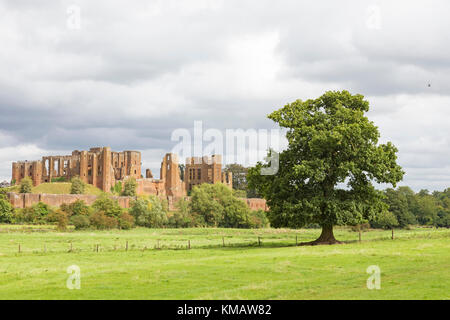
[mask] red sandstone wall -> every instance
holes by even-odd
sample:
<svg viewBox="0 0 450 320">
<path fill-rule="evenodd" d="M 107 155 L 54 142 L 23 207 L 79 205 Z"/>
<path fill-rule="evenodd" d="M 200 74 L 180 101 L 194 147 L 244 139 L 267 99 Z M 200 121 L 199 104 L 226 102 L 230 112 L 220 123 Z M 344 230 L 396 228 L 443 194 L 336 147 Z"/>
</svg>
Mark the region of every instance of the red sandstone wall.
<svg viewBox="0 0 450 320">
<path fill-rule="evenodd" d="M 87 205 L 92 205 L 97 198 L 97 196 L 91 195 L 62 194 L 24 194 L 8 193 L 8 195 L 10 202 L 14 208 L 22 208 L 31 206 L 39 202 L 42 202 L 48 205 L 52 206 L 57 207 L 64 203 L 69 204 L 74 202 L 78 200 L 83 200 Z M 124 208 L 129 208 L 132 197 L 116 197 L 112 197 L 117 200 L 120 206 Z"/>
<path fill-rule="evenodd" d="M 72 203 L 78 200 L 83 200 L 87 205 L 92 205 L 97 198 L 97 196 L 91 195 L 63 194 L 27 194 L 7 193 L 10 202 L 14 208 L 20 208 L 29 207 L 40 202 L 42 202 L 51 206 L 58 207 L 63 203 L 68 204 Z M 265 199 L 252 198 L 248 199 L 243 199 L 247 204 L 251 210 L 260 210 L 268 211 L 268 207 Z M 117 200 L 119 204 L 123 208 L 129 208 L 133 197 L 113 196 L 113 198 Z M 169 210 L 175 210 L 175 203 L 182 198 L 178 197 L 168 196 L 167 199 L 169 207 Z M 151 181 L 148 179 L 141 179 L 141 187 L 147 183 L 151 185 Z M 142 182 L 142 180 L 147 180 L 146 182 Z M 162 197 L 166 197 L 163 193 Z M 139 194 L 146 194 L 144 193 L 138 193 Z"/>
<path fill-rule="evenodd" d="M 244 199 L 251 210 L 260 210 L 268 211 L 269 208 L 268 207 L 265 199 L 255 198 L 247 198 L 248 199 Z"/>
<path fill-rule="evenodd" d="M 137 188 L 136 191 L 138 195 L 152 195 L 150 194 L 156 195 L 165 196 L 165 184 L 163 180 L 149 179 L 138 179 L 136 180 L 137 184 Z"/>
</svg>

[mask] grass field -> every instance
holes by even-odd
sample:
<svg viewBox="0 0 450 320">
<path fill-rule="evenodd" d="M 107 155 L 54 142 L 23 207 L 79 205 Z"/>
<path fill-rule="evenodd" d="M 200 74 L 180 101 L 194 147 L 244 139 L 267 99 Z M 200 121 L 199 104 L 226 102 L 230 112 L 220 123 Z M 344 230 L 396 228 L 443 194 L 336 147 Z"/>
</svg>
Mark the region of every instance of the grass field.
<svg viewBox="0 0 450 320">
<path fill-rule="evenodd" d="M 303 230 L 273 229 L 254 230 L 226 229 L 152 229 L 137 228 L 129 231 L 89 231 L 60 233 L 48 226 L 34 226 L 0 225 L 0 299 L 450 299 L 450 229 L 429 229 L 397 230 L 392 241 L 390 231 L 372 230 L 362 234 L 362 242 L 358 242 L 358 233 L 342 228 L 335 231 L 337 238 L 347 242 L 341 245 L 307 247 L 295 246 L 296 238 L 298 242 L 316 239 L 320 231 L 315 229 Z M 70 290 L 66 288 L 67 269 L 72 264 L 81 268 L 81 290 Z M 381 270 L 381 290 L 368 290 L 365 283 L 370 275 L 365 271 L 369 265 L 378 265 Z"/>
<path fill-rule="evenodd" d="M 70 194 L 71 183 L 67 182 L 54 182 L 52 183 L 43 183 L 39 185 L 32 188 L 32 193 L 37 194 Z M 86 184 L 85 189 L 85 194 L 96 195 L 100 195 L 103 191 L 89 184 Z M 19 186 L 11 186 L 13 187 L 5 188 L 10 192 L 19 192 Z"/>
</svg>

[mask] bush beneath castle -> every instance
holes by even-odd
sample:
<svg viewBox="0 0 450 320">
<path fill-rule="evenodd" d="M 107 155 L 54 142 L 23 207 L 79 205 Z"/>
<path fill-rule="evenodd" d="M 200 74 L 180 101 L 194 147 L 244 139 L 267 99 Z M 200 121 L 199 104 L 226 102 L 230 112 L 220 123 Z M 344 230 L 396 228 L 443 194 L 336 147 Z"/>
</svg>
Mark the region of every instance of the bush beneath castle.
<svg viewBox="0 0 450 320">
<path fill-rule="evenodd" d="M 78 200 L 70 204 L 63 204 L 58 208 L 51 207 L 44 203 L 40 202 L 30 207 L 19 209 L 12 208 L 5 195 L 0 193 L 0 223 L 33 224 L 51 224 L 56 225 L 58 230 L 66 230 L 68 225 L 73 225 L 76 230 L 91 229 L 104 230 L 116 228 L 121 229 L 130 229 L 136 226 L 151 228 L 177 228 L 200 227 L 251 228 L 263 228 L 269 225 L 265 211 L 251 211 L 244 201 L 235 196 L 229 188 L 221 184 L 204 184 L 193 188 L 191 201 L 182 199 L 175 204 L 176 210 L 169 213 L 167 201 L 153 195 L 137 197 L 128 210 L 121 208 L 118 202 L 106 193 L 101 195 L 90 207 L 83 200 Z"/>
<path fill-rule="evenodd" d="M 191 215 L 192 223 L 196 226 L 212 227 L 235 228 L 260 228 L 267 227 L 269 224 L 265 211 L 251 211 L 244 201 L 235 196 L 229 188 L 223 184 L 202 184 L 194 187 L 191 193 L 191 200 L 187 206 L 187 215 Z"/>
</svg>

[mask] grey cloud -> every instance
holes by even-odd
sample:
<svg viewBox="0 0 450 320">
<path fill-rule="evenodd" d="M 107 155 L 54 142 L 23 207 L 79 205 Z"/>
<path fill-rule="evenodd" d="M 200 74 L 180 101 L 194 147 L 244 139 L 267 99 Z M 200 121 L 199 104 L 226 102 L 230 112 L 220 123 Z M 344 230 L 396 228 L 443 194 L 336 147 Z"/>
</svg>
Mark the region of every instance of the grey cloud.
<svg viewBox="0 0 450 320">
<path fill-rule="evenodd" d="M 367 9 L 373 1 L 308 2 L 288 1 L 218 1 L 191 0 L 187 6 L 175 0 L 157 1 L 139 1 L 123 4 L 100 1 L 5 1 L 0 2 L 0 39 L 2 46 L 0 53 L 0 148 L 0 180 L 9 178 L 10 162 L 22 157 L 34 157 L 39 153 L 85 149 L 91 146 L 110 145 L 114 150 L 129 149 L 143 150 L 145 164 L 156 170 L 164 150 L 169 152 L 175 143 L 169 139 L 175 128 L 191 129 L 195 120 L 202 120 L 205 128 L 229 129 L 272 128 L 276 125 L 266 117 L 271 111 L 297 99 L 314 98 L 329 89 L 345 89 L 365 95 L 371 103 L 370 117 L 380 128 L 382 139 L 393 141 L 399 148 L 399 160 L 407 171 L 404 183 L 417 187 L 440 188 L 449 182 L 450 170 L 447 165 L 450 112 L 447 107 L 450 102 L 450 27 L 447 15 L 449 4 L 444 1 L 377 1 L 381 14 L 380 30 L 367 29 Z M 81 30 L 67 29 L 67 7 L 74 4 L 81 8 Z"/>
</svg>

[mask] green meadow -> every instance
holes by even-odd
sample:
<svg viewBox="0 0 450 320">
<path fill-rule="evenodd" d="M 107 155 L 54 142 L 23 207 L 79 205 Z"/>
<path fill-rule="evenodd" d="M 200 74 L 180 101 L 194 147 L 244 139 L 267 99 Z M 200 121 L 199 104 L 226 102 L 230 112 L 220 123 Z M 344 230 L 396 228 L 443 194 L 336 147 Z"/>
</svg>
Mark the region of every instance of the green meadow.
<svg viewBox="0 0 450 320">
<path fill-rule="evenodd" d="M 154 229 L 138 228 L 126 231 L 117 230 L 101 231 L 78 231 L 58 232 L 51 226 L 0 225 L 0 299 L 450 299 L 450 229 L 417 228 L 409 230 L 396 230 L 392 240 L 391 231 L 371 230 L 362 233 L 362 241 L 358 242 L 359 234 L 348 228 L 337 228 L 334 235 L 345 244 L 320 246 L 295 246 L 300 242 L 314 240 L 321 231 L 317 229 L 292 230 L 288 229 L 227 229 L 205 228 L 179 229 Z M 381 289 L 368 290 L 366 283 L 370 275 L 366 271 L 371 264 L 380 267 Z M 66 284 L 68 278 L 67 267 L 77 265 L 80 269 L 81 288 L 70 290 Z"/>
</svg>

